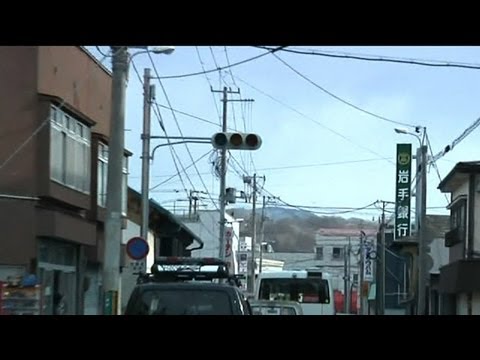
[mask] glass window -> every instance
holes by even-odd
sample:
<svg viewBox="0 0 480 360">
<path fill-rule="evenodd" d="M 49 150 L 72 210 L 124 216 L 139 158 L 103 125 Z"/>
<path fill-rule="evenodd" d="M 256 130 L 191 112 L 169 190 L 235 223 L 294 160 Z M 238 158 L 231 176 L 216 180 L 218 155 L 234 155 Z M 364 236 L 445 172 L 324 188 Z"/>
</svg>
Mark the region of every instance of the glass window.
<svg viewBox="0 0 480 360">
<path fill-rule="evenodd" d="M 332 259 L 337 260 L 343 260 L 344 258 L 344 249 L 340 247 L 334 247 L 332 253 Z"/>
<path fill-rule="evenodd" d="M 316 278 L 274 278 L 270 279 L 262 279 L 260 287 L 260 300 L 281 301 L 296 301 L 302 303 L 328 303 L 329 299 L 328 288 L 328 284 L 327 280 Z"/>
<path fill-rule="evenodd" d="M 88 194 L 90 190 L 90 129 L 79 121 L 64 112 L 53 104 L 51 107 L 51 149 L 50 147 L 51 178 L 65 185 Z"/>
<path fill-rule="evenodd" d="M 63 147 L 63 134 L 61 130 L 56 126 L 52 126 L 50 134 L 51 134 L 51 151 L 50 155 L 51 171 L 51 177 L 56 180 L 60 182 L 64 182 L 63 173 L 64 156 Z"/>
<path fill-rule="evenodd" d="M 134 314 L 141 315 L 232 315 L 232 308 L 230 298 L 226 292 L 222 291 L 201 289 L 197 290 L 168 289 L 146 290 L 138 300 L 135 307 Z"/>
<path fill-rule="evenodd" d="M 97 202 L 99 206 L 106 207 L 106 198 L 108 190 L 107 188 L 108 170 L 108 145 L 99 142 L 98 151 L 98 187 Z M 122 202 L 122 213 L 125 217 L 127 214 L 127 210 L 128 178 L 128 157 L 124 156 L 123 164 L 122 191 L 123 195 Z"/>
</svg>

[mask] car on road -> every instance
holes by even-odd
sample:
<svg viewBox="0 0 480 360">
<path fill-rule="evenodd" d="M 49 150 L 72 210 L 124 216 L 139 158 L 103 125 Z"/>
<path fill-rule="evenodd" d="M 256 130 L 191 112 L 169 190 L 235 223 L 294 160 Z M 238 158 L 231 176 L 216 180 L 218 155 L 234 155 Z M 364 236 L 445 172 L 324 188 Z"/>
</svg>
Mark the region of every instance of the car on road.
<svg viewBox="0 0 480 360">
<path fill-rule="evenodd" d="M 151 273 L 140 275 L 136 285 L 130 297 L 124 315 L 252 315 L 252 311 L 248 300 L 239 287 L 239 279 L 228 274 L 228 265 L 220 259 L 210 258 L 196 258 L 164 257 L 157 260 L 152 267 Z"/>
<path fill-rule="evenodd" d="M 290 301 L 280 301 L 258 300 L 252 300 L 250 303 L 252 309 L 253 315 L 303 315 L 303 311 L 301 306 L 298 302 Z"/>
</svg>

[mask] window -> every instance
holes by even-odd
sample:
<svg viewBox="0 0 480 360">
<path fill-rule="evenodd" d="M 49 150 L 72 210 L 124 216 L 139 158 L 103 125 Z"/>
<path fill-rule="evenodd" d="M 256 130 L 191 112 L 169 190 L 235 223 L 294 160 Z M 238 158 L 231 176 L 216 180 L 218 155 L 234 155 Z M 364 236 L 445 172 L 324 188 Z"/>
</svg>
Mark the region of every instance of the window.
<svg viewBox="0 0 480 360">
<path fill-rule="evenodd" d="M 259 300 L 282 301 L 296 301 L 300 303 L 329 303 L 328 281 L 320 278 L 273 278 L 269 279 L 262 279 L 260 285 Z"/>
<path fill-rule="evenodd" d="M 332 253 L 332 259 L 335 260 L 343 260 L 344 258 L 344 249 L 340 247 L 334 247 Z"/>
<path fill-rule="evenodd" d="M 466 199 L 462 199 L 453 206 L 451 210 L 451 215 L 450 219 L 451 223 L 450 225 L 452 230 L 458 230 L 458 240 L 464 242 L 466 237 L 466 209 L 467 203 Z"/>
<path fill-rule="evenodd" d="M 134 314 L 137 315 L 232 315 L 233 312 L 229 295 L 223 291 L 217 291 L 202 289 L 194 290 L 178 289 L 148 290 L 143 293 L 135 305 Z"/>
<path fill-rule="evenodd" d="M 107 188 L 108 170 L 108 145 L 104 144 L 100 142 L 98 146 L 98 159 L 97 180 L 98 184 L 97 195 L 97 204 L 102 207 L 106 207 Z M 127 214 L 127 203 L 128 181 L 128 160 L 127 156 L 124 156 L 123 167 L 122 190 L 123 197 L 122 202 L 122 214 L 125 215 Z"/>
<path fill-rule="evenodd" d="M 359 283 L 359 275 L 357 274 L 353 274 L 353 284 L 358 285 Z"/>
<path fill-rule="evenodd" d="M 316 260 L 323 260 L 323 247 L 316 247 Z"/>
<path fill-rule="evenodd" d="M 90 192 L 90 128 L 52 104 L 50 114 L 50 175 L 52 179 L 64 185 L 87 194 Z"/>
</svg>

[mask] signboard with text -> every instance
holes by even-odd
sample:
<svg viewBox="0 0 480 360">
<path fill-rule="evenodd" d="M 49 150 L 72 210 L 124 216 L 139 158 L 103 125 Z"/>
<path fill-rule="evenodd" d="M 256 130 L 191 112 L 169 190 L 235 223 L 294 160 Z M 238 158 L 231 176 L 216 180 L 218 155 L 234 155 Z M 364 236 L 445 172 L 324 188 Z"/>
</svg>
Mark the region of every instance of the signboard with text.
<svg viewBox="0 0 480 360">
<path fill-rule="evenodd" d="M 412 151 L 411 144 L 397 144 L 396 171 L 395 223 L 395 239 L 399 239 L 405 237 L 410 236 L 411 212 L 411 168 L 412 158 L 411 153 Z"/>
<path fill-rule="evenodd" d="M 364 278 L 362 279 L 366 282 L 374 282 L 374 265 L 376 258 L 376 239 L 373 238 L 369 239 L 366 238 L 361 240 L 363 243 L 363 273 Z"/>
<path fill-rule="evenodd" d="M 225 227 L 225 258 L 232 256 L 232 249 L 233 231 L 233 227 Z"/>
</svg>

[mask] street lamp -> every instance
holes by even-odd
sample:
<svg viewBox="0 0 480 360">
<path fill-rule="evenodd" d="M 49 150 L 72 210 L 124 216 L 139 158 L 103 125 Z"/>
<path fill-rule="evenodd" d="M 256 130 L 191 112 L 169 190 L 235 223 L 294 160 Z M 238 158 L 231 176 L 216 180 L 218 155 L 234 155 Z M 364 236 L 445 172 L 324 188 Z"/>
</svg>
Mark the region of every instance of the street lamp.
<svg viewBox="0 0 480 360">
<path fill-rule="evenodd" d="M 427 176 L 426 169 L 428 161 L 428 148 L 423 142 L 418 134 L 422 130 L 425 135 L 426 127 L 416 127 L 416 134 L 403 129 L 395 129 L 396 133 L 415 136 L 419 142 L 419 148 L 417 149 L 416 162 L 417 169 L 416 170 L 416 223 L 418 243 L 418 292 L 417 315 L 425 315 L 426 307 L 426 288 L 427 282 L 426 255 L 426 208 L 427 186 Z"/>
<path fill-rule="evenodd" d="M 159 47 L 155 47 L 150 50 L 152 52 L 155 54 L 164 54 L 168 55 L 172 54 L 175 50 L 175 46 L 157 46 Z"/>
<path fill-rule="evenodd" d="M 139 55 L 150 53 L 150 54 L 161 55 L 170 55 L 175 51 L 175 47 L 173 46 L 165 46 L 151 47 L 151 48 L 147 46 L 133 46 L 135 47 L 130 46 L 130 48 L 132 48 L 143 49 L 140 51 L 138 51 L 131 55 L 128 59 L 128 66 L 133 60 L 133 58 Z"/>
<path fill-rule="evenodd" d="M 395 128 L 394 131 L 399 134 L 405 134 L 413 136 L 417 138 L 419 142 L 420 146 L 420 148 L 423 144 L 421 139 L 419 135 L 415 133 L 410 132 L 405 129 L 399 128 Z M 419 127 L 416 128 L 419 129 Z M 425 128 L 424 129 L 425 131 Z"/>
</svg>

